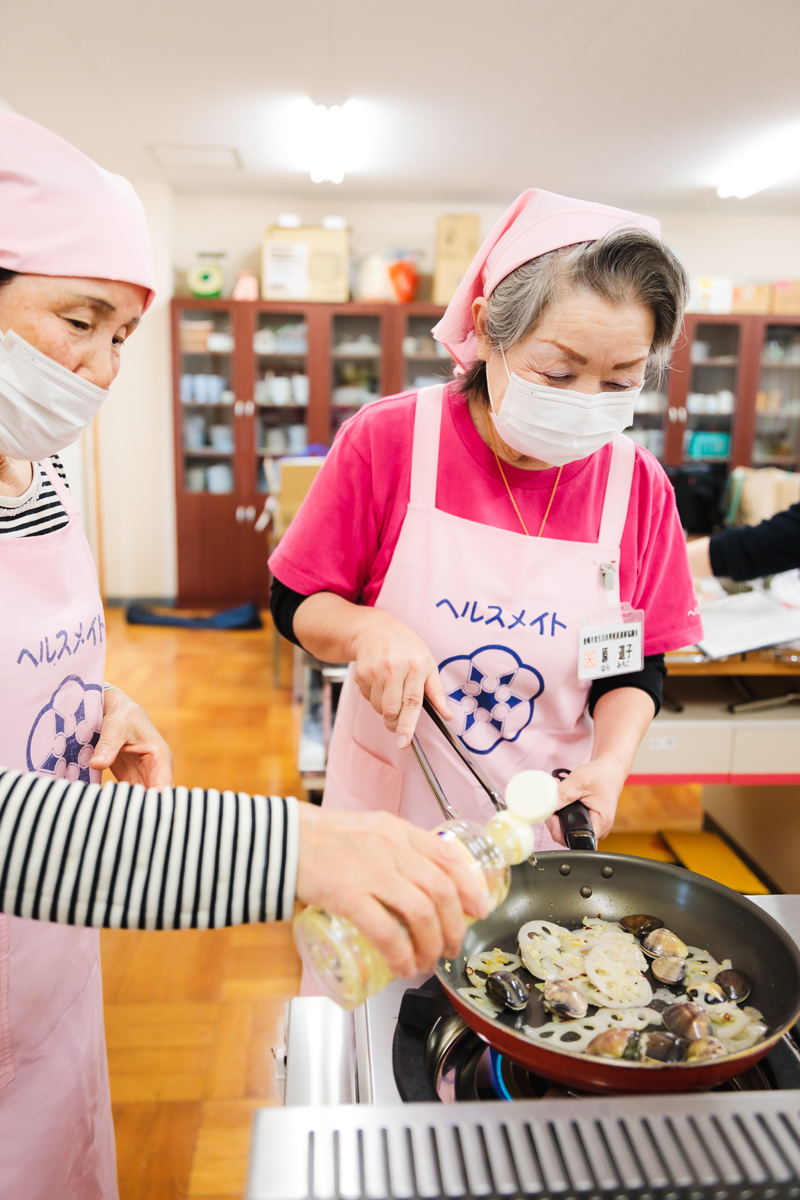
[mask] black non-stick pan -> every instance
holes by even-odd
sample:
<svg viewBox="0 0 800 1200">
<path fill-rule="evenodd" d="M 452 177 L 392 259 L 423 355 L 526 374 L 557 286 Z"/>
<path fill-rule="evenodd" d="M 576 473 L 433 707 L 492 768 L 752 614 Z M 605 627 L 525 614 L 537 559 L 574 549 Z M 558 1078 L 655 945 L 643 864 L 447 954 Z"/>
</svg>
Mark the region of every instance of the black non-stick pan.
<svg viewBox="0 0 800 1200">
<path fill-rule="evenodd" d="M 486 1042 L 521 1065 L 560 1084 L 585 1091 L 625 1093 L 706 1090 L 738 1074 L 759 1061 L 800 1017 L 800 953 L 789 935 L 754 903 L 723 885 L 676 866 L 630 856 L 595 851 L 589 813 L 583 805 L 573 804 L 559 813 L 569 849 L 539 853 L 536 862 L 513 867 L 509 895 L 498 909 L 468 930 L 460 957 L 439 962 L 436 973 L 458 1013 Z M 574 929 L 588 916 L 614 921 L 637 912 L 657 916 L 686 943 L 709 951 L 719 961 L 728 958 L 751 978 L 753 987 L 747 1002 L 760 1010 L 769 1029 L 766 1039 L 750 1049 L 722 1058 L 697 1062 L 644 1064 L 569 1052 L 531 1040 L 522 1031 L 522 1024 L 537 1026 L 547 1020 L 536 988 L 527 1013 L 503 1013 L 493 1018 L 477 1011 L 456 989 L 470 985 L 464 968 L 471 955 L 496 948 L 518 954 L 518 931 L 528 920 L 543 919 Z M 462 758 L 467 754 L 452 738 L 448 739 Z"/>
</svg>

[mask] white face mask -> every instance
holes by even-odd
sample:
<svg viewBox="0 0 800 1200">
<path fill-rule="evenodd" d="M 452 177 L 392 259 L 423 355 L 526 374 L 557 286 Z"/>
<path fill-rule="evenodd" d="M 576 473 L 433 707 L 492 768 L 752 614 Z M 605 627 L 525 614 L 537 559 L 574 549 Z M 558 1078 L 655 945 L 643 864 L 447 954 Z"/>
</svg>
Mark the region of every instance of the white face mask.
<svg viewBox="0 0 800 1200">
<path fill-rule="evenodd" d="M 73 444 L 80 435 L 82 429 L 90 424 L 108 394 L 106 390 L 75 374 L 37 350 L 12 331 L 0 336 L 0 455 L 27 461 L 40 461 Z"/>
<path fill-rule="evenodd" d="M 500 436 L 505 443 L 520 453 L 555 466 L 561 466 L 587 457 L 607 444 L 633 422 L 635 401 L 642 390 L 641 386 L 621 393 L 607 392 L 592 395 L 533 383 L 510 372 L 503 352 L 503 361 L 510 379 L 498 413 L 491 406 L 490 415 Z"/>
</svg>

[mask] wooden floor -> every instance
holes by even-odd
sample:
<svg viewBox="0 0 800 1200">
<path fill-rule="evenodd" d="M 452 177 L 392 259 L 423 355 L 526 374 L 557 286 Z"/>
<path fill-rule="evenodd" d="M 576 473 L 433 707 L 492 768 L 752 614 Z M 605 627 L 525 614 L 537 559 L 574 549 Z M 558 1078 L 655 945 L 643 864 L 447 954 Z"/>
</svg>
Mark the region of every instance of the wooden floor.
<svg viewBox="0 0 800 1200">
<path fill-rule="evenodd" d="M 154 933 L 104 931 L 101 936 L 110 1076 L 117 1140 L 121 1200 L 233 1200 L 243 1195 L 251 1114 L 257 1106 L 279 1102 L 271 1047 L 282 1043 L 285 1003 L 298 990 L 299 966 L 287 924 L 219 931 Z M 108 662 L 106 677 L 143 703 L 174 750 L 176 783 L 303 796 L 295 762 L 300 713 L 291 701 L 291 659 L 288 645 L 281 654 L 278 688 L 273 682 L 273 636 L 270 627 L 260 632 L 192 631 L 126 626 L 120 609 L 107 612 Z M 676 788 L 629 788 L 622 796 L 615 832 L 700 829 L 700 787 Z"/>
</svg>

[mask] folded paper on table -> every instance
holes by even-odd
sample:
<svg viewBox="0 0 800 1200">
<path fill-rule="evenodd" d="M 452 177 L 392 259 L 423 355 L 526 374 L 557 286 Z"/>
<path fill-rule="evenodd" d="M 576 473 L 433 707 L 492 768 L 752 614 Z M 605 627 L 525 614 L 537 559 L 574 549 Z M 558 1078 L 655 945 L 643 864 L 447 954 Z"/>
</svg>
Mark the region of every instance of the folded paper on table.
<svg viewBox="0 0 800 1200">
<path fill-rule="evenodd" d="M 800 639 L 800 610 L 787 608 L 771 599 L 761 590 L 730 596 L 700 606 L 705 637 L 697 644 L 705 654 L 715 659 L 766 647 L 782 644 Z"/>
</svg>

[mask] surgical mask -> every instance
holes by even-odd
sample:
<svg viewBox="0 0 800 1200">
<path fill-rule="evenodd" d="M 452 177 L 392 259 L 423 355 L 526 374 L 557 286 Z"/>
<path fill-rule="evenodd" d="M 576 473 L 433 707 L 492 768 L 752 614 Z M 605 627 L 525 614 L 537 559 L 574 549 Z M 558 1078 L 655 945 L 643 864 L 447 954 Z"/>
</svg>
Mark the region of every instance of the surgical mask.
<svg viewBox="0 0 800 1200">
<path fill-rule="evenodd" d="M 83 428 L 89 425 L 109 392 L 73 373 L 33 347 L 12 331 L 0 336 L 0 455 L 27 461 L 40 461 L 66 448 L 77 440 Z"/>
<path fill-rule="evenodd" d="M 520 453 L 555 466 L 561 466 L 587 457 L 610 442 L 633 422 L 635 402 L 641 391 L 641 387 L 623 392 L 605 392 L 589 395 L 572 390 L 551 387 L 531 382 L 510 371 L 502 351 L 509 382 L 498 413 L 491 408 L 490 415 L 499 434 L 505 443 Z"/>
</svg>

